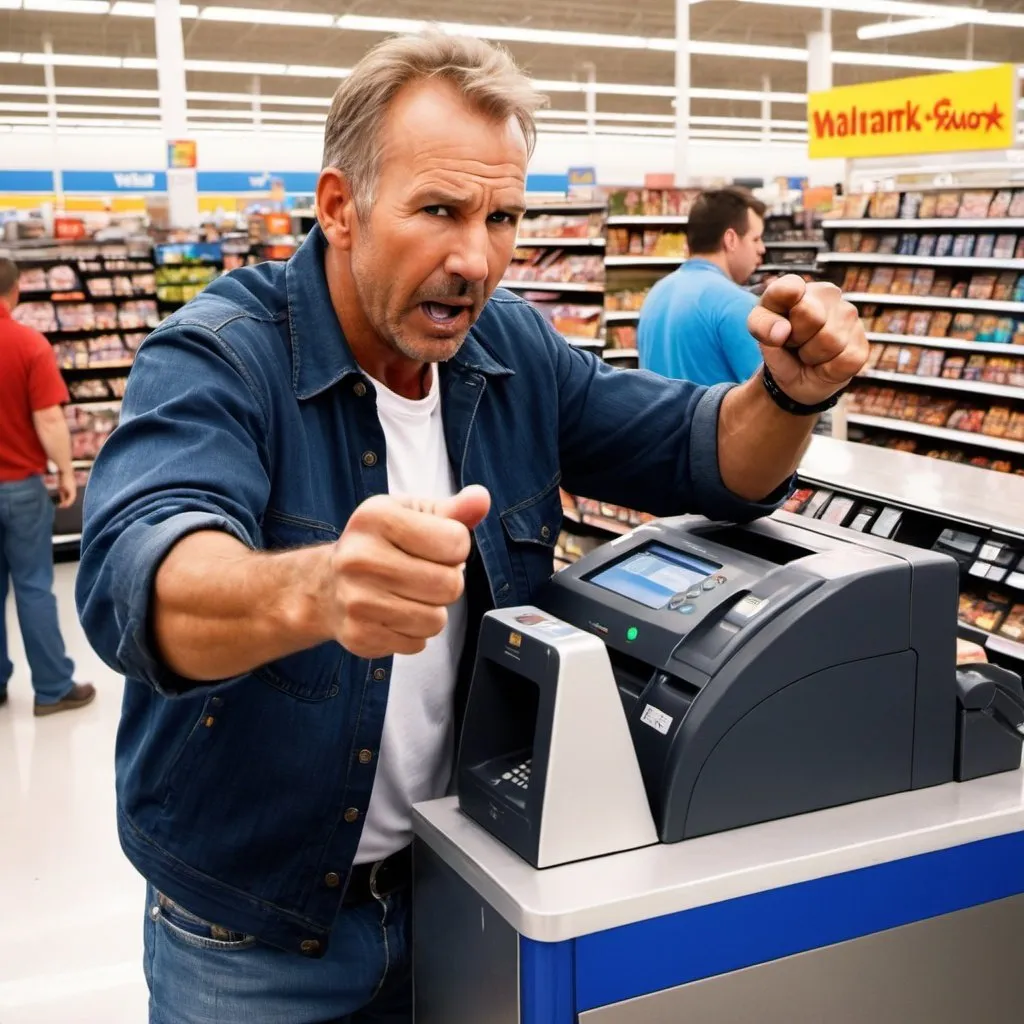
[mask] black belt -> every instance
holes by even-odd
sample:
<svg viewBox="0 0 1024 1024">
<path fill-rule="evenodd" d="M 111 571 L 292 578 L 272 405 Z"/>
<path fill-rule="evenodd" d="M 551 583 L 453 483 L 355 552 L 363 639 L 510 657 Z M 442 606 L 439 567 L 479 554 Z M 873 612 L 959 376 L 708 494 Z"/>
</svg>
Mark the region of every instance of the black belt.
<svg viewBox="0 0 1024 1024">
<path fill-rule="evenodd" d="M 353 905 L 365 903 L 373 899 L 382 899 L 410 885 L 412 876 L 412 852 L 409 846 L 382 860 L 355 866 L 352 870 L 343 901 L 343 905 Z"/>
</svg>

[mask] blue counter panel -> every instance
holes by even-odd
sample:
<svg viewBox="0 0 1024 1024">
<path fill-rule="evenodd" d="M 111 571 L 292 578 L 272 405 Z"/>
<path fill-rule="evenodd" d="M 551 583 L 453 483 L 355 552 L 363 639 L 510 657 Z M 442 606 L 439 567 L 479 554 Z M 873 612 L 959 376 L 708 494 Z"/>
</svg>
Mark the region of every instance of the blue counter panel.
<svg viewBox="0 0 1024 1024">
<path fill-rule="evenodd" d="M 520 937 L 520 1024 L 574 1024 L 576 1017 L 574 991 L 575 987 L 574 968 L 575 953 L 574 942 L 543 943 Z"/>
<path fill-rule="evenodd" d="M 1024 893 L 1024 831 L 720 902 L 575 939 L 575 1009 L 580 1012 L 758 964 Z M 562 1024 L 573 1017 L 523 1015 L 524 1023 Z"/>
</svg>

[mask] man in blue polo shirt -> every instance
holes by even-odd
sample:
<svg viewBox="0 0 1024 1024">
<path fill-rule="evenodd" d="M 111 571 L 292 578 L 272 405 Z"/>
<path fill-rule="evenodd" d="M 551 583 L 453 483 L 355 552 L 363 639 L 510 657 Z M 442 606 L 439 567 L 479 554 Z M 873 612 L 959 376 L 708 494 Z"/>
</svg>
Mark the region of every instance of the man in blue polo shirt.
<svg viewBox="0 0 1024 1024">
<path fill-rule="evenodd" d="M 656 284 L 644 304 L 639 323 L 638 345 L 640 366 L 670 378 L 685 379 L 704 385 L 748 380 L 762 365 L 761 349 L 750 333 L 746 321 L 758 298 L 742 288 L 761 262 L 765 251 L 763 236 L 765 205 L 744 189 L 730 187 L 704 192 L 695 202 L 687 222 L 690 257 L 680 269 Z"/>
</svg>

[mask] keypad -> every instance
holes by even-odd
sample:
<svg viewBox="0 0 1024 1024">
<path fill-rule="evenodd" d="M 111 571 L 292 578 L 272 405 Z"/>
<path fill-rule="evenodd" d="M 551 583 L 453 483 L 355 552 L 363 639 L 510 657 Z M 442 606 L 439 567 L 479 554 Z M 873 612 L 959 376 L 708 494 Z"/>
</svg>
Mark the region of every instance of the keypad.
<svg viewBox="0 0 1024 1024">
<path fill-rule="evenodd" d="M 528 789 L 532 768 L 532 758 L 531 757 L 503 774 L 502 779 L 523 789 Z"/>
</svg>

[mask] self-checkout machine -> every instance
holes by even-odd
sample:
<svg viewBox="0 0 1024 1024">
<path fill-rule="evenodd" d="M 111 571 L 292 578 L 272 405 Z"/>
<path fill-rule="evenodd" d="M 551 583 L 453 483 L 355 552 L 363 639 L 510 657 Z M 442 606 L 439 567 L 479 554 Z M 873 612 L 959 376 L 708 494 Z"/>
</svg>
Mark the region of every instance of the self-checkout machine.
<svg viewBox="0 0 1024 1024">
<path fill-rule="evenodd" d="M 1024 922 L 1024 803 L 1020 761 L 1024 695 L 1018 677 L 990 666 L 955 667 L 957 567 L 945 556 L 779 513 L 771 519 L 740 527 L 689 517 L 650 523 L 591 553 L 555 576 L 534 607 L 495 610 L 483 622 L 457 766 L 457 795 L 415 808 L 414 956 L 417 1024 L 651 1024 L 669 1021 L 864 1024 L 1020 1021 L 1016 966 Z"/>
</svg>

